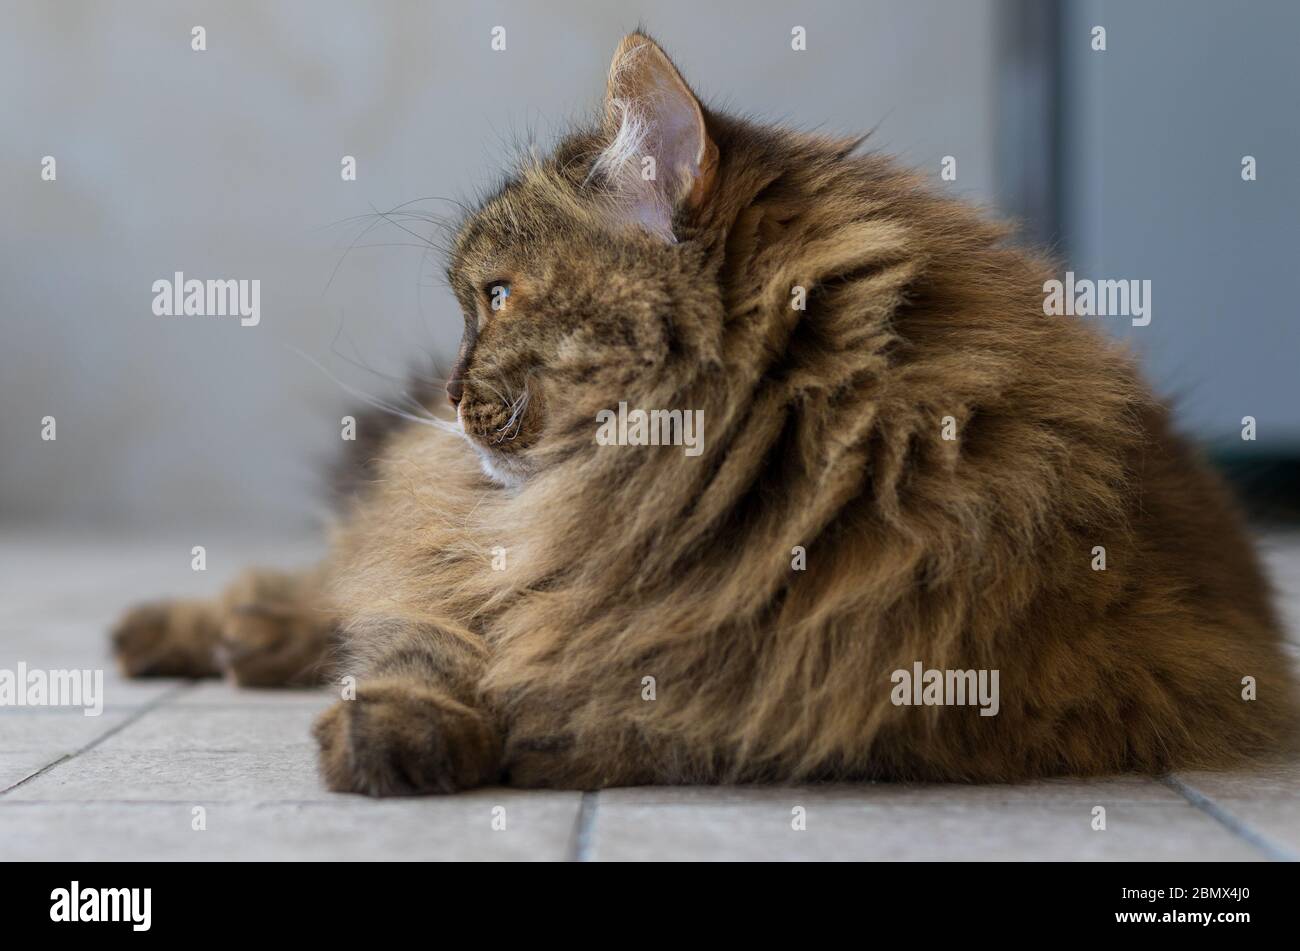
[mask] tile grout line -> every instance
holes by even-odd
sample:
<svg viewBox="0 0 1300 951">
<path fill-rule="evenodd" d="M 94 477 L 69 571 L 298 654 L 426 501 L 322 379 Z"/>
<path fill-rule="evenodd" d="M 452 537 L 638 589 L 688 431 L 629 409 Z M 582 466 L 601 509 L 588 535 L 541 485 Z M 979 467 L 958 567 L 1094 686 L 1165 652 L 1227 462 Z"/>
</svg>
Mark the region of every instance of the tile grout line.
<svg viewBox="0 0 1300 951">
<path fill-rule="evenodd" d="M 597 791 L 583 791 L 582 796 L 572 832 L 570 844 L 566 858 L 567 861 L 583 863 L 592 861 L 592 852 L 595 818 L 597 807 Z"/>
<path fill-rule="evenodd" d="M 1244 821 L 1234 815 L 1210 797 L 1173 775 L 1168 774 L 1160 778 L 1162 782 L 1177 792 L 1193 806 L 1221 824 L 1231 832 L 1262 852 L 1271 860 L 1291 862 L 1300 861 L 1298 857 L 1285 848 L 1275 844 Z"/>
<path fill-rule="evenodd" d="M 63 755 L 18 781 L 0 790 L 0 797 L 4 797 L 14 790 L 50 772 L 64 763 L 68 762 L 93 749 L 105 741 L 139 720 L 145 715 L 179 694 L 194 687 L 196 681 L 189 681 L 178 684 L 137 708 L 134 713 L 115 726 L 104 732 L 73 752 Z"/>
</svg>

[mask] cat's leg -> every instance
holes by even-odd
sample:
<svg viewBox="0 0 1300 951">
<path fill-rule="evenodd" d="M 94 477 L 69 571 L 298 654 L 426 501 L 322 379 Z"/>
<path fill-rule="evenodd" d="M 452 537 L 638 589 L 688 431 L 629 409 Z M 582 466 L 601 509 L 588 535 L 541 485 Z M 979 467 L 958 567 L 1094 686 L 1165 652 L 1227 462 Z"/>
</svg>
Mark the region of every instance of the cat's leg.
<svg viewBox="0 0 1300 951">
<path fill-rule="evenodd" d="M 469 632 L 442 625 L 387 622 L 380 647 L 355 686 L 355 697 L 339 701 L 319 718 L 313 731 L 320 745 L 320 768 L 327 786 L 332 790 L 382 796 L 446 793 L 494 782 L 500 773 L 502 736 L 495 716 L 482 704 L 478 689 L 488 655 L 486 644 Z M 354 638 L 367 639 L 366 632 L 353 630 Z"/>
<path fill-rule="evenodd" d="M 609 721 L 576 733 L 558 709 L 537 709 L 511 719 L 503 763 L 504 779 L 509 785 L 519 787 L 593 790 L 607 787 L 685 784 L 709 784 L 723 781 L 722 759 L 698 754 L 682 737 L 655 737 L 620 718 L 619 711 L 610 711 Z"/>
<path fill-rule="evenodd" d="M 218 599 L 165 601 L 143 605 L 128 611 L 112 632 L 113 650 L 121 668 L 127 676 L 217 677 L 227 673 L 240 685 L 262 687 L 311 685 L 324 682 L 338 627 L 322 598 L 319 570 L 295 573 L 253 569 L 244 572 Z"/>
<path fill-rule="evenodd" d="M 214 600 L 185 599 L 154 602 L 134 606 L 120 619 L 111 632 L 112 648 L 121 671 L 128 677 L 218 677 L 221 672 L 215 653 L 220 633 L 220 604 Z"/>
<path fill-rule="evenodd" d="M 512 662 L 491 651 L 480 637 L 449 624 L 387 622 L 375 630 L 350 625 L 352 637 L 372 659 L 355 685 L 355 698 L 341 700 L 319 717 L 314 732 L 320 746 L 320 769 L 330 790 L 384 796 L 450 792 L 502 781 L 516 786 L 588 789 L 627 785 L 718 782 L 731 775 L 721 745 L 655 728 L 646 718 L 639 679 L 626 677 L 597 678 L 594 687 L 554 688 L 564 675 L 549 658 L 531 667 L 526 679 L 514 679 L 505 688 L 492 677 L 492 669 Z M 632 684 L 628 690 L 600 691 L 601 680 Z"/>
<path fill-rule="evenodd" d="M 502 768 L 504 783 L 516 787 L 595 790 L 605 787 L 720 783 L 752 778 L 734 770 L 733 747 L 714 727 L 716 722 L 704 712 L 688 721 L 663 722 L 667 710 L 647 690 L 641 670 L 621 665 L 591 669 L 572 656 L 530 656 L 524 666 L 506 652 L 498 653 L 484 682 L 488 702 L 498 713 L 505 737 Z M 674 679 L 673 694 L 706 697 L 713 691 L 712 679 L 687 676 Z M 718 697 L 720 705 L 732 701 L 734 693 Z"/>
</svg>

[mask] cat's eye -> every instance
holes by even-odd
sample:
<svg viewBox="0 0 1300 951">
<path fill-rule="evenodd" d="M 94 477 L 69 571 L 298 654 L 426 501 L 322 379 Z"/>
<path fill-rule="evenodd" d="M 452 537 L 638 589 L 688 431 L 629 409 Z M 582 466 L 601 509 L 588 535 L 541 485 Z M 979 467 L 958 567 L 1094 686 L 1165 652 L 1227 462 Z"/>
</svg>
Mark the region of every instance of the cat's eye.
<svg viewBox="0 0 1300 951">
<path fill-rule="evenodd" d="M 499 311 L 505 306 L 511 291 L 511 286 L 508 281 L 500 280 L 495 280 L 484 285 L 483 290 L 492 311 Z"/>
</svg>

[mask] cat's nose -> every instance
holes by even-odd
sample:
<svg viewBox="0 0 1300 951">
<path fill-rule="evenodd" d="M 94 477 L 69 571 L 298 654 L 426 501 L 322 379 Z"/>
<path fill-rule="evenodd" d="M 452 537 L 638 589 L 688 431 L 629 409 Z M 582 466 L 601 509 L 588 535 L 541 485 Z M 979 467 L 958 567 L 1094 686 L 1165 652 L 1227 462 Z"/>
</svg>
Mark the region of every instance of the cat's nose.
<svg viewBox="0 0 1300 951">
<path fill-rule="evenodd" d="M 448 381 L 446 388 L 447 394 L 449 401 L 454 408 L 459 405 L 463 395 L 463 384 L 457 375 Z"/>
</svg>

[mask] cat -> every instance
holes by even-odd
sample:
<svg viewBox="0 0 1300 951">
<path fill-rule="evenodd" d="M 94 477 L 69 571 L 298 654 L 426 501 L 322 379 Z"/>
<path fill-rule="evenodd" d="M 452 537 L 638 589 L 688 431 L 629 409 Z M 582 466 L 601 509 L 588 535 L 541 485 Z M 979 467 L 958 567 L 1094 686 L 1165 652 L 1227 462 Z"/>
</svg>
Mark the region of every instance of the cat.
<svg viewBox="0 0 1300 951">
<path fill-rule="evenodd" d="M 869 779 L 990 782 L 1226 766 L 1276 748 L 1290 737 L 1296 706 L 1268 586 L 1225 488 L 1182 439 L 1128 357 L 1085 319 L 1043 314 L 1050 261 L 1009 244 L 1006 229 L 851 141 L 759 125 L 704 108 L 658 43 L 635 32 L 616 48 L 600 122 L 563 138 L 549 158 L 530 158 L 459 227 L 447 273 L 466 326 L 447 394 L 458 422 L 363 420 L 351 496 L 325 564 L 305 574 L 250 571 L 215 602 L 162 602 L 130 611 L 113 634 L 118 660 L 129 675 L 230 676 L 241 685 L 274 686 L 356 677 L 355 696 L 337 701 L 314 725 L 328 788 L 377 795 L 449 792 L 489 783 L 591 789 L 615 785 Z M 595 439 L 600 420 L 636 411 L 699 414 L 698 453 L 674 444 Z M 899 700 L 898 671 L 967 672 L 998 688 L 997 704 L 935 703 L 928 692 Z"/>
</svg>

